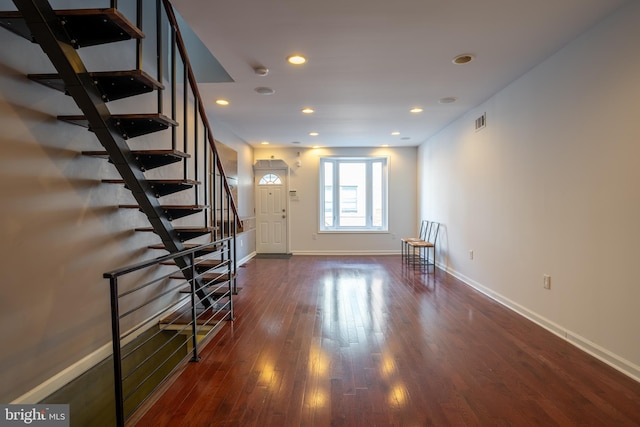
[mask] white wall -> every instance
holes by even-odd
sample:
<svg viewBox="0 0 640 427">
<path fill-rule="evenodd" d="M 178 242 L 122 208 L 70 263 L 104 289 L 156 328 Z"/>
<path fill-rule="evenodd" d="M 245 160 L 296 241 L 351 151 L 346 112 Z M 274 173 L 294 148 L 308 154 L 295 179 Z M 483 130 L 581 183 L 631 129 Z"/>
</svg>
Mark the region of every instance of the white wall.
<svg viewBox="0 0 640 427">
<path fill-rule="evenodd" d="M 0 401 L 7 403 L 40 386 L 46 381 L 93 353 L 98 358 L 109 356 L 111 332 L 108 283 L 101 274 L 143 258 L 152 258 L 147 245 L 157 242 L 152 234 L 133 233 L 132 228 L 147 225 L 146 218 L 136 210 L 117 209 L 118 204 L 133 201 L 122 186 L 102 184 L 99 179 L 118 177 L 115 168 L 104 160 L 82 156 L 81 150 L 100 150 L 101 146 L 94 134 L 83 128 L 57 121 L 57 114 L 79 114 L 72 98 L 26 79 L 26 73 L 53 72 L 51 64 L 38 46 L 3 30 L 0 34 L 0 147 L 0 266 L 0 323 L 2 380 L 0 384 Z"/>
<path fill-rule="evenodd" d="M 255 148 L 254 155 L 256 160 L 273 158 L 284 160 L 291 168 L 289 188 L 297 191 L 298 201 L 290 201 L 290 210 L 291 252 L 298 255 L 307 254 L 386 254 L 399 253 L 400 247 L 399 238 L 415 234 L 417 226 L 416 167 L 417 147 L 405 147 L 401 148 L 336 148 L 332 149 L 288 148 Z M 389 233 L 319 233 L 318 220 L 319 164 L 320 156 L 327 155 L 358 156 L 389 156 Z M 300 159 L 301 167 L 295 166 Z"/>
<path fill-rule="evenodd" d="M 635 377 L 640 378 L 640 341 L 638 332 L 640 287 L 634 264 L 640 257 L 640 191 L 640 128 L 637 123 L 640 112 L 640 58 L 636 46 L 640 36 L 640 2 L 629 2 L 623 9 L 587 32 L 471 112 L 450 125 L 419 148 L 419 175 L 420 215 L 445 223 L 439 251 L 444 268 Z M 474 120 L 484 112 L 487 116 L 487 128 L 474 133 Z M 543 289 L 543 273 L 551 276 L 551 290 Z M 469 259 L 469 250 L 474 250 L 474 260 Z"/>
</svg>

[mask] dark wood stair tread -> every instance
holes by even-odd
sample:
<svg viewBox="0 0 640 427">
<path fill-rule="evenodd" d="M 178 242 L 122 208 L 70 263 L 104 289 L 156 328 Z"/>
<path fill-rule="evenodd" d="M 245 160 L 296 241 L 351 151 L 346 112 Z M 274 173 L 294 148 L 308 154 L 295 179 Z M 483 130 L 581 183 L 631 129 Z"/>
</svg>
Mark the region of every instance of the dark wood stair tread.
<svg viewBox="0 0 640 427">
<path fill-rule="evenodd" d="M 196 260 L 196 267 L 205 268 L 205 267 L 210 269 L 215 268 L 219 268 L 225 266 L 229 264 L 229 260 L 206 259 L 202 260 Z M 171 260 L 167 261 L 161 262 L 161 264 L 166 265 L 175 265 L 175 262 Z"/>
<path fill-rule="evenodd" d="M 178 192 L 190 189 L 196 185 L 200 185 L 199 181 L 187 179 L 149 179 L 144 181 L 146 181 L 154 192 L 156 197 L 161 197 Z M 128 187 L 123 179 L 103 179 L 102 182 L 112 184 L 125 184 L 125 188 L 129 188 Z"/>
<path fill-rule="evenodd" d="M 204 259 L 196 259 L 195 265 L 195 269 L 199 276 L 204 273 L 214 273 L 215 270 L 224 269 L 230 266 L 231 263 L 230 260 Z M 175 261 L 171 260 L 166 261 L 160 263 L 163 265 L 167 265 L 176 266 Z M 185 272 L 176 272 L 175 275 L 183 275 Z M 216 273 L 220 274 L 221 270 Z"/>
<path fill-rule="evenodd" d="M 187 179 L 149 179 L 145 181 L 153 185 L 160 184 L 179 184 L 198 185 L 201 183 L 195 180 Z M 102 182 L 104 183 L 125 184 L 125 181 L 122 179 L 103 179 Z"/>
<path fill-rule="evenodd" d="M 220 251 L 222 246 L 220 244 L 211 246 L 198 250 L 194 252 L 194 256 L 197 257 L 207 256 L 213 253 Z M 182 243 L 185 250 L 189 249 L 193 249 L 204 245 L 200 243 Z M 163 250 L 168 251 L 164 244 L 156 244 L 147 246 L 150 249 L 159 250 Z"/>
<path fill-rule="evenodd" d="M 178 150 L 167 149 L 165 150 L 132 150 L 131 153 L 137 156 L 156 155 L 174 155 L 183 158 L 188 158 L 191 156 L 189 154 L 182 152 Z M 82 151 L 82 155 L 92 156 L 96 157 L 109 158 L 107 151 L 101 150 L 95 151 Z"/>
<path fill-rule="evenodd" d="M 212 233 L 219 229 L 216 227 L 175 227 L 174 229 L 177 234 L 180 241 L 183 242 Z M 146 232 L 156 232 L 152 227 L 143 227 L 139 228 L 136 228 L 135 231 Z"/>
<path fill-rule="evenodd" d="M 183 245 L 185 249 L 191 249 L 196 248 L 199 246 L 203 246 L 203 244 L 193 243 L 185 243 Z M 200 251 L 204 252 L 215 252 L 219 250 L 219 245 L 215 245 L 217 246 L 212 246 L 205 248 Z M 156 245 L 151 245 L 147 247 L 150 249 L 166 250 L 166 247 L 162 244 L 154 244 Z"/>
<path fill-rule="evenodd" d="M 199 274 L 198 276 L 207 286 L 211 286 L 217 284 L 225 283 L 233 279 L 237 275 L 232 275 L 231 279 L 229 278 L 228 273 L 207 273 Z M 174 274 L 169 277 L 173 279 L 184 280 L 188 280 L 181 274 Z M 186 290 L 186 292 L 190 292 L 189 288 L 185 288 L 181 289 L 181 293 Z"/>
<path fill-rule="evenodd" d="M 161 209 L 163 209 L 169 220 L 172 221 L 176 219 L 195 214 L 201 212 L 209 206 L 201 205 L 160 205 Z M 142 211 L 141 206 L 133 204 L 131 205 L 119 205 L 119 208 L 130 209 L 138 209 Z"/>
<path fill-rule="evenodd" d="M 132 150 L 131 153 L 134 157 L 140 168 L 144 171 L 164 166 L 181 161 L 190 157 L 190 155 L 178 150 L 166 149 L 164 150 Z M 103 158 L 111 161 L 108 152 L 103 150 L 97 151 L 83 151 L 82 154 L 89 156 Z"/>
<path fill-rule="evenodd" d="M 147 113 L 143 114 L 125 114 L 111 115 L 110 120 L 115 127 L 119 130 L 123 138 L 128 139 L 154 132 L 164 130 L 170 127 L 179 126 L 176 121 L 159 113 Z M 91 129 L 88 119 L 82 115 L 63 115 L 58 117 L 59 120 L 87 128 Z"/>
<path fill-rule="evenodd" d="M 109 8 L 105 9 L 75 9 L 54 11 L 55 15 L 64 23 L 64 28 L 70 38 L 74 48 L 90 46 L 119 41 L 144 38 L 144 34 L 120 12 L 116 9 Z M 24 19 L 19 11 L 11 11 L 7 12 L 0 12 L 0 26 L 35 43 L 34 38 Z"/>
<path fill-rule="evenodd" d="M 160 207 L 165 210 L 178 209 L 191 210 L 195 210 L 199 211 L 208 208 L 204 205 L 161 205 Z M 140 209 L 140 205 L 132 204 L 130 205 L 119 205 L 119 208 L 130 209 Z"/>
<path fill-rule="evenodd" d="M 163 85 L 141 70 L 129 70 L 125 71 L 115 71 L 93 72 L 88 73 L 98 88 L 105 102 L 121 99 L 150 92 L 154 90 L 164 89 Z M 28 77 L 32 80 L 51 88 L 67 94 L 65 83 L 59 74 L 51 73 L 53 74 L 29 74 Z"/>
<path fill-rule="evenodd" d="M 208 232 L 215 231 L 218 229 L 215 227 L 203 227 L 194 226 L 190 227 L 175 227 L 174 229 L 177 231 L 201 231 Z M 152 227 L 143 227 L 141 228 L 136 228 L 135 231 L 154 231 Z"/>
</svg>

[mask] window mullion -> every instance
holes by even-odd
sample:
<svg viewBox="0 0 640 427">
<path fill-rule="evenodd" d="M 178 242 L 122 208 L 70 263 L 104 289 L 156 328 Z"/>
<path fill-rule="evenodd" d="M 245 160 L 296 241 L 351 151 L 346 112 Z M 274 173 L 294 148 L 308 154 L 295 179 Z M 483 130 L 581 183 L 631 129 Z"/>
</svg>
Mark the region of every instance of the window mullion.
<svg viewBox="0 0 640 427">
<path fill-rule="evenodd" d="M 365 175 L 365 183 L 366 187 L 365 196 L 365 207 L 366 213 L 365 213 L 367 220 L 366 225 L 367 229 L 371 227 L 373 222 L 372 215 L 372 195 L 371 197 L 373 187 L 372 186 L 372 164 L 370 160 L 367 160 L 365 164 L 366 164 Z"/>
<path fill-rule="evenodd" d="M 333 180 L 334 184 L 332 198 L 333 196 L 333 222 L 334 228 L 338 229 L 341 227 L 339 214 L 340 210 L 340 200 L 339 196 L 340 192 L 340 181 L 339 166 L 340 162 L 336 160 L 333 160 Z"/>
</svg>

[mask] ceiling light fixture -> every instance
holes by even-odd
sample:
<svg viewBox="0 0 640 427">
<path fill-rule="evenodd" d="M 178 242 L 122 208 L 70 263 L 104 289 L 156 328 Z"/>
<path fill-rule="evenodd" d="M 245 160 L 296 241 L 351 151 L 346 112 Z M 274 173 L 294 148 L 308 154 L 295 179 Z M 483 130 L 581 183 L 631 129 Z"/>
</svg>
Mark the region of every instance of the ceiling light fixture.
<svg viewBox="0 0 640 427">
<path fill-rule="evenodd" d="M 317 136 L 320 134 L 317 132 L 309 132 L 309 135 L 312 136 Z"/>
<path fill-rule="evenodd" d="M 218 105 L 223 106 L 227 106 L 229 105 L 229 101 L 225 99 L 216 99 L 215 103 Z"/>
<path fill-rule="evenodd" d="M 423 108 L 421 107 L 412 107 L 409 111 L 412 113 L 419 113 L 423 112 Z"/>
<path fill-rule="evenodd" d="M 267 141 L 263 141 L 262 140 L 261 145 L 269 145 L 269 142 Z"/>
<path fill-rule="evenodd" d="M 257 87 L 254 89 L 258 94 L 267 95 L 271 95 L 271 94 L 275 93 L 275 90 L 271 88 L 267 87 Z"/>
<path fill-rule="evenodd" d="M 459 65 L 466 64 L 474 60 L 476 58 L 471 54 L 462 54 L 453 58 L 452 62 Z"/>
<path fill-rule="evenodd" d="M 313 114 L 315 112 L 312 108 L 306 107 L 302 109 L 301 112 L 305 114 Z"/>
<path fill-rule="evenodd" d="M 400 135 L 400 132 L 398 131 L 395 131 L 391 132 L 391 134 L 392 136 L 396 136 Z"/>
<path fill-rule="evenodd" d="M 261 76 L 265 76 L 269 73 L 269 69 L 263 66 L 257 66 L 253 68 L 255 74 Z"/>
<path fill-rule="evenodd" d="M 457 98 L 455 97 L 443 97 L 445 98 L 441 98 L 438 102 L 441 104 L 446 104 L 453 103 L 457 101 Z"/>
<path fill-rule="evenodd" d="M 296 65 L 301 65 L 305 63 L 306 63 L 307 59 L 303 56 L 299 54 L 295 54 L 287 57 L 287 61 L 291 64 Z"/>
</svg>

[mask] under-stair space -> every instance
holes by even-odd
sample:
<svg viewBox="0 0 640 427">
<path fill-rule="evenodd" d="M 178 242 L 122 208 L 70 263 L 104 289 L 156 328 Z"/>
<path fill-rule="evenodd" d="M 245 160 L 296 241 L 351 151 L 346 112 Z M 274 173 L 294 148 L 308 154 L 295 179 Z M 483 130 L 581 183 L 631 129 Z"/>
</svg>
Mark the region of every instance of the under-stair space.
<svg viewBox="0 0 640 427">
<path fill-rule="evenodd" d="M 119 177 L 96 177 L 105 185 L 122 185 L 130 192 L 131 200 L 113 200 L 120 209 L 137 209 L 145 215 L 149 225 L 134 228 L 136 232 L 157 234 L 159 242 L 148 247 L 152 260 L 103 274 L 110 280 L 112 313 L 114 366 L 117 424 L 122 425 L 165 377 L 186 355 L 198 360 L 198 344 L 202 338 L 233 318 L 233 294 L 237 292 L 235 238 L 241 224 L 188 56 L 172 7 L 168 0 L 157 1 L 150 17 L 146 15 L 151 2 L 127 2 L 126 12 L 121 11 L 113 0 L 103 9 L 53 10 L 47 0 L 15 0 L 17 11 L 0 12 L 0 26 L 41 46 L 58 73 L 29 74 L 29 79 L 73 98 L 81 113 L 57 116 L 59 120 L 88 129 L 93 135 L 87 138 L 89 148 L 81 154 L 112 163 Z M 81 48 L 93 46 L 89 55 L 98 55 L 102 45 L 113 55 L 116 49 L 132 53 L 122 56 L 135 59 L 135 67 L 123 65 L 123 70 L 87 70 Z M 146 40 L 142 23 L 155 20 L 151 32 L 156 40 Z M 169 356 L 158 359 L 170 347 Z M 133 105 L 140 109 L 125 112 Z"/>
</svg>

